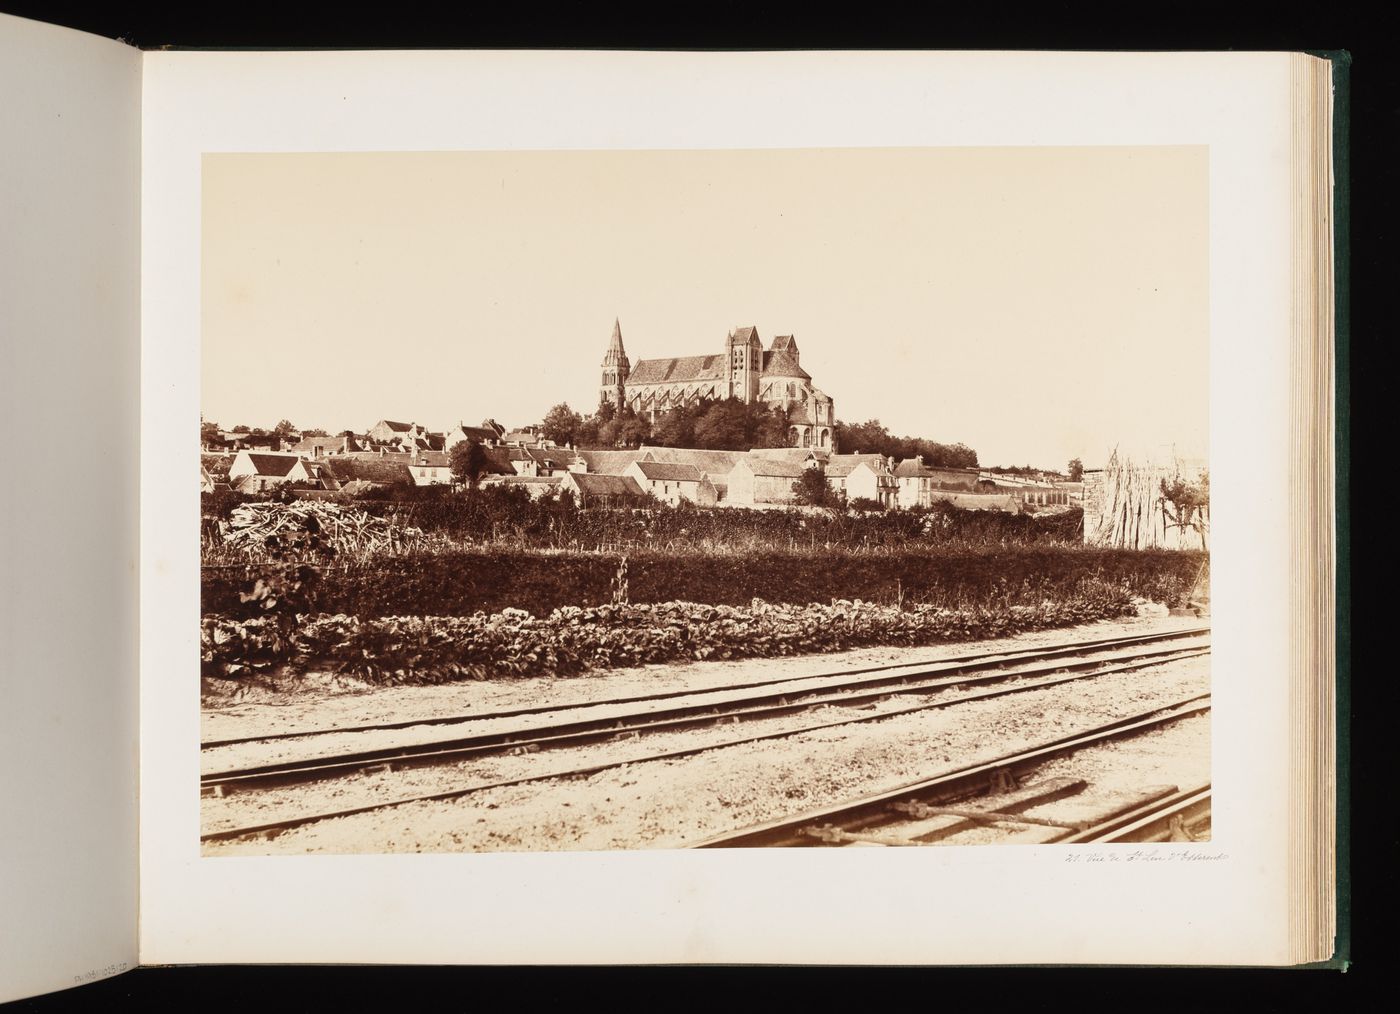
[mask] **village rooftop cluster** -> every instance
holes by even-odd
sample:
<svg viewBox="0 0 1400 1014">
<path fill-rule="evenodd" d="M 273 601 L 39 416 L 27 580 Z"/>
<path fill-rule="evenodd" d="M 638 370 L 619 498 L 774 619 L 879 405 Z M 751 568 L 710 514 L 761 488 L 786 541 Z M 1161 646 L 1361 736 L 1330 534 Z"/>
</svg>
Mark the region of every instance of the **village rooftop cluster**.
<svg viewBox="0 0 1400 1014">
<path fill-rule="evenodd" d="M 418 424 L 382 419 L 361 434 L 346 432 L 336 437 L 222 432 L 205 436 L 201 458 L 201 490 L 261 493 L 286 485 L 295 495 L 316 498 L 353 495 L 394 486 L 455 485 L 451 452 L 466 441 L 482 447 L 477 484 L 519 486 L 534 496 L 567 489 L 582 506 L 605 506 L 652 499 L 673 505 L 685 502 L 704 507 L 786 507 L 802 502 L 801 482 L 808 471 L 820 475 L 836 500 L 861 501 L 872 508 L 927 507 L 939 501 L 965 508 L 1019 511 L 1024 504 L 1065 505 L 1080 498 L 1083 484 L 1041 476 L 1016 476 L 979 469 L 927 465 L 921 458 L 899 461 L 872 453 L 841 453 L 813 447 L 779 447 L 734 451 L 645 446 L 629 449 L 594 450 L 555 445 L 534 427 L 511 430 L 488 418 L 478 426 L 459 425 L 433 432 Z"/>
</svg>

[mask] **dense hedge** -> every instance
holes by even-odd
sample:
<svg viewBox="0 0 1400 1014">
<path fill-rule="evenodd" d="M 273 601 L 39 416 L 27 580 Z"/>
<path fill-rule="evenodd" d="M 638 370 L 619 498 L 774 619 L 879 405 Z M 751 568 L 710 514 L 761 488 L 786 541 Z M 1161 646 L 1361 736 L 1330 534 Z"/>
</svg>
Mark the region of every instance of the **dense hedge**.
<svg viewBox="0 0 1400 1014">
<path fill-rule="evenodd" d="M 354 501 L 357 507 L 455 543 L 573 551 L 653 549 L 688 551 L 845 548 L 902 550 L 912 544 L 967 548 L 1020 545 L 1077 545 L 1083 542 L 1082 511 L 1076 508 L 1065 512 L 1037 514 L 966 510 L 942 503 L 926 509 L 890 511 L 715 509 L 686 504 L 629 509 L 580 508 L 567 492 L 533 499 L 522 488 L 495 486 L 469 491 L 452 491 L 442 485 L 380 490 Z M 253 498 L 227 493 L 204 495 L 203 510 L 207 517 L 227 520 L 233 508 Z"/>
<path fill-rule="evenodd" d="M 1068 625 L 1131 613 L 1131 600 L 1120 586 L 1086 583 L 1084 590 L 1066 600 L 1035 605 L 949 610 L 925 607 L 906 609 L 845 601 L 825 605 L 783 606 L 756 601 L 743 608 L 677 602 L 655 605 L 610 605 L 592 609 L 566 608 L 538 618 L 518 609 L 466 617 L 393 617 L 364 620 L 340 615 L 312 617 L 289 631 L 271 619 L 206 619 L 201 626 L 202 670 L 205 676 L 238 679 L 287 667 L 296 672 L 323 671 L 346 673 L 380 683 L 428 683 L 467 678 L 480 679 L 574 674 L 593 669 L 716 658 L 766 657 L 839 650 L 872 645 L 916 645 L 1004 636 L 1021 631 Z"/>
<path fill-rule="evenodd" d="M 744 604 L 753 599 L 802 604 L 845 599 L 958 607 L 1036 603 L 1067 598 L 1088 579 L 1120 586 L 1133 595 L 1173 604 L 1190 590 L 1204 559 L 1203 553 L 1048 547 L 1026 547 L 1009 550 L 914 550 L 902 553 L 808 552 L 769 551 L 741 554 L 640 552 L 625 554 L 458 550 L 321 567 L 304 588 L 310 611 L 358 616 L 461 616 L 521 607 L 538 616 L 564 606 L 597 606 L 614 601 L 620 561 L 626 559 L 626 602 L 653 603 L 681 600 L 709 604 Z M 263 611 L 257 601 L 243 601 L 264 572 L 256 566 L 206 567 L 202 573 L 202 613 L 247 618 Z"/>
</svg>

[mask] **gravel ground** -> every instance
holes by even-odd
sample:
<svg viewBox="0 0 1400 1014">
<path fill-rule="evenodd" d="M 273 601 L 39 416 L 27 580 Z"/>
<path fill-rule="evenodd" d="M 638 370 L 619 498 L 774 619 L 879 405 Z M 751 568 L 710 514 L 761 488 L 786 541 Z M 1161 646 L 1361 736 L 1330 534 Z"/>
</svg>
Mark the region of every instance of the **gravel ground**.
<svg viewBox="0 0 1400 1014">
<path fill-rule="evenodd" d="M 649 848 L 676 847 L 723 832 L 976 762 L 1209 690 L 1208 656 L 937 710 L 707 751 L 684 759 L 640 762 L 582 777 L 484 790 L 455 801 L 411 804 L 291 830 L 274 839 L 209 844 L 208 855 L 238 854 Z M 791 728 L 835 720 L 839 713 L 833 709 L 788 718 L 652 736 L 641 742 L 610 743 L 534 756 L 498 756 L 453 767 L 354 776 L 335 782 L 202 800 L 205 831 L 452 789 L 499 779 L 529 777 L 591 763 L 612 763 L 668 749 L 714 746 L 780 726 Z M 600 677 L 395 690 L 353 695 L 362 707 L 342 714 L 341 724 L 408 715 L 389 706 L 389 693 L 433 713 L 474 704 L 502 708 L 544 700 L 575 703 L 677 686 L 709 686 L 810 672 L 811 658 L 648 668 Z M 978 650 L 1016 650 L 1062 640 L 1112 636 L 1192 625 L 1197 621 L 1162 618 L 1038 633 L 1000 641 L 933 649 L 863 651 L 823 657 L 824 667 L 923 661 Z M 1144 785 L 1175 781 L 1153 770 L 1128 773 L 1119 775 L 1138 792 Z M 1208 737 L 1174 749 L 1208 768 Z M 243 704 L 225 718 L 259 729 L 251 709 L 279 706 Z M 281 728 L 304 728 L 313 715 L 295 713 Z M 911 700 L 894 698 L 869 715 L 909 706 Z M 313 726 L 333 724 L 323 711 Z M 475 692 L 475 697 L 448 695 L 450 691 Z"/>
</svg>

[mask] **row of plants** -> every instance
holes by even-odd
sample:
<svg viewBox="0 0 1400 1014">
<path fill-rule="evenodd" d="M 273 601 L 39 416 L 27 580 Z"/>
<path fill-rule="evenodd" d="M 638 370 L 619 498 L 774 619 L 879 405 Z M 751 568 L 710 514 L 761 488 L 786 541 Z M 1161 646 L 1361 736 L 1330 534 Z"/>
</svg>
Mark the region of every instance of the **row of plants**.
<svg viewBox="0 0 1400 1014">
<path fill-rule="evenodd" d="M 463 490 L 431 486 L 379 491 L 352 501 L 355 507 L 403 527 L 417 529 L 429 536 L 429 546 L 487 545 L 579 551 L 606 549 L 651 549 L 749 552 L 767 548 L 823 550 L 831 547 L 881 551 L 900 551 L 911 544 L 970 547 L 1033 545 L 1076 545 L 1082 542 L 1082 511 L 1075 509 L 1053 515 L 966 510 L 943 504 L 916 510 L 775 510 L 698 508 L 685 502 L 673 507 L 658 502 L 640 509 L 581 508 L 568 491 L 555 491 L 533 500 L 521 487 L 493 486 Z M 224 491 L 204 495 L 203 512 L 216 532 L 220 521 L 227 523 L 237 507 L 253 502 L 253 498 Z M 223 562 L 217 539 L 206 540 L 205 562 Z"/>
<path fill-rule="evenodd" d="M 842 599 L 951 608 L 987 607 L 1066 599 L 1088 582 L 1109 584 L 1142 598 L 1176 605 L 1194 584 L 1204 558 L 1203 553 L 1030 546 L 1006 550 L 911 547 L 900 553 L 876 555 L 834 548 L 818 552 L 765 550 L 743 555 L 694 552 L 571 553 L 500 549 L 455 549 L 410 556 L 387 556 L 368 561 L 348 560 L 300 568 L 297 612 L 340 613 L 364 618 L 402 615 L 463 616 L 524 606 L 536 616 L 567 606 L 596 606 L 616 601 L 618 569 L 626 569 L 627 600 L 636 603 L 685 601 L 717 605 L 742 605 L 753 599 L 798 605 Z M 240 618 L 259 615 L 266 607 L 248 594 L 260 583 L 273 584 L 278 564 L 246 564 L 202 568 L 202 613 Z"/>
<path fill-rule="evenodd" d="M 928 606 L 901 607 L 846 600 L 823 604 L 789 605 L 756 600 L 743 606 L 672 602 L 653 604 L 613 603 L 590 608 L 562 607 L 540 617 L 516 608 L 467 616 L 399 616 L 367 618 L 338 614 L 303 617 L 294 625 L 275 615 L 249 619 L 207 617 L 201 624 L 202 668 L 206 677 L 241 680 L 259 674 L 333 672 L 383 684 L 434 683 L 465 679 L 491 679 L 576 674 L 598 669 L 693 660 L 783 656 L 882 645 L 919 646 L 942 642 L 989 638 L 1121 616 L 1133 611 L 1132 596 L 1123 584 L 1083 581 L 1075 593 L 1058 601 L 951 609 Z"/>
</svg>

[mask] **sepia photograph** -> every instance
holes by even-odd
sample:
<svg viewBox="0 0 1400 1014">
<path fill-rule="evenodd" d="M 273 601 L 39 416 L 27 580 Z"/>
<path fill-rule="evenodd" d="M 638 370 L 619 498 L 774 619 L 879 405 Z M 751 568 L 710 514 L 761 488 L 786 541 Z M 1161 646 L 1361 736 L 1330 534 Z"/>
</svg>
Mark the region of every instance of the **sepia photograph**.
<svg viewBox="0 0 1400 1014">
<path fill-rule="evenodd" d="M 201 856 L 785 848 L 997 846 L 1211 841 L 1210 182 L 1206 145 L 1017 147 L 205 153 L 202 158 L 200 256 L 200 848 Z"/>
</svg>

